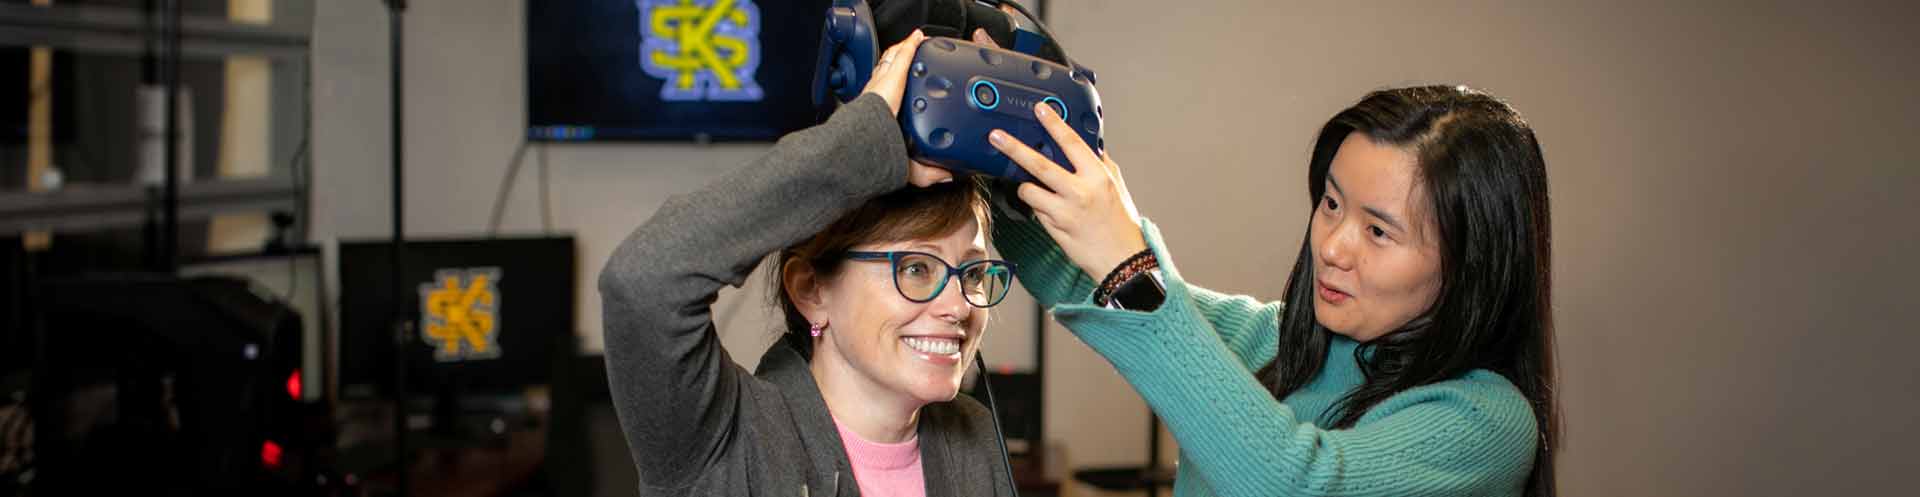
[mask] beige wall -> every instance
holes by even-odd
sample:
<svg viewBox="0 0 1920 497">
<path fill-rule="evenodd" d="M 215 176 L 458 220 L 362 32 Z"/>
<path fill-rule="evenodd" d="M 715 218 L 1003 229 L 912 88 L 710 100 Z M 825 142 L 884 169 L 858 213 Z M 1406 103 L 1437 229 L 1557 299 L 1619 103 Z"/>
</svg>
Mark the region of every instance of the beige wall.
<svg viewBox="0 0 1920 497">
<path fill-rule="evenodd" d="M 1144 212 L 1161 224 L 1188 278 L 1219 290 L 1277 296 L 1305 221 L 1304 163 L 1312 132 L 1330 115 L 1369 89 L 1419 83 L 1468 83 L 1509 98 L 1532 122 L 1545 144 L 1554 194 L 1556 301 L 1567 439 L 1560 480 L 1570 496 L 1895 494 L 1918 473 L 1920 370 L 1909 351 L 1920 350 L 1920 330 L 1911 317 L 1920 265 L 1906 259 L 1919 252 L 1920 168 L 1907 148 L 1920 131 L 1918 7 L 1897 2 L 1668 5 L 1659 3 L 1419 2 L 1320 3 L 1233 1 L 1054 0 L 1055 29 L 1075 56 L 1100 72 L 1111 146 Z M 484 230 L 493 191 L 518 138 L 523 97 L 520 0 L 415 1 L 409 18 L 409 225 L 415 234 L 474 234 Z M 319 2 L 314 69 L 315 236 L 380 237 L 386 233 L 386 20 L 378 2 Z M 765 150 L 761 145 L 584 145 L 552 148 L 554 218 L 581 240 L 581 335 L 598 350 L 598 308 L 590 280 L 620 237 L 671 194 L 691 189 Z M 1048 424 L 1076 464 L 1125 464 L 1144 458 L 1144 407 L 1103 361 L 1058 330 L 1051 333 Z M 724 339 L 733 350 L 759 351 L 768 321 L 755 301 L 739 308 Z M 511 206 L 508 227 L 522 233 L 539 227 L 530 169 Z M 1029 318 L 1008 311 L 990 338 L 1021 338 Z M 1012 340 L 988 344 L 1015 357 L 1028 353 Z"/>
<path fill-rule="evenodd" d="M 1372 88 L 1421 83 L 1468 83 L 1508 97 L 1534 124 L 1548 156 L 1555 219 L 1556 301 L 1568 443 L 1560 468 L 1565 495 L 1776 495 L 1909 493 L 1920 461 L 1909 452 L 1920 443 L 1920 370 L 1910 352 L 1920 347 L 1920 327 L 1912 322 L 1920 247 L 1920 165 L 1910 148 L 1920 129 L 1919 9 L 1912 2 L 1674 5 L 1632 2 L 1544 5 L 1540 2 L 1189 2 L 1175 11 L 1149 1 L 1060 0 L 1056 27 L 1072 53 L 1100 71 L 1112 146 L 1143 212 L 1161 222 L 1189 279 L 1227 290 L 1277 297 L 1305 221 L 1304 164 L 1312 133 L 1328 116 Z"/>
</svg>

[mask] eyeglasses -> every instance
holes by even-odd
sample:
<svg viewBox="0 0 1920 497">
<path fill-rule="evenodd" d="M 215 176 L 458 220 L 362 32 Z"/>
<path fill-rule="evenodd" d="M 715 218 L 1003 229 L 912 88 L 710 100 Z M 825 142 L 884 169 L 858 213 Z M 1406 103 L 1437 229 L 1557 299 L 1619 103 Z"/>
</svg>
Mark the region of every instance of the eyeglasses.
<svg viewBox="0 0 1920 497">
<path fill-rule="evenodd" d="M 845 254 L 846 259 L 860 261 L 890 261 L 895 289 L 910 302 L 923 303 L 931 301 L 942 293 L 950 278 L 959 276 L 963 297 L 972 306 L 982 308 L 991 307 L 1001 302 L 1009 292 L 1015 274 L 1015 264 L 999 260 L 978 260 L 965 263 L 957 268 L 937 256 L 922 252 L 904 251 L 871 252 L 865 251 L 850 251 Z"/>
</svg>

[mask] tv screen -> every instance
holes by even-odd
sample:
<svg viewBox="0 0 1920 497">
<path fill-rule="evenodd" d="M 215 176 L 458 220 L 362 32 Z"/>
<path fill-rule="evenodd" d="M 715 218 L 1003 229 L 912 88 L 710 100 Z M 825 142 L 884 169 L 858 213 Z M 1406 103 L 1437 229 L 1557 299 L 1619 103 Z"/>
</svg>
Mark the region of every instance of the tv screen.
<svg viewBox="0 0 1920 497">
<path fill-rule="evenodd" d="M 338 379 L 340 397 L 354 399 L 391 397 L 394 361 L 393 319 L 397 310 L 415 324 L 408 346 L 407 389 L 411 396 L 449 392 L 485 395 L 520 392 L 528 385 L 548 384 L 556 361 L 572 354 L 566 347 L 575 331 L 575 243 L 571 237 L 409 240 L 402 251 L 403 286 L 399 295 L 393 294 L 391 245 L 385 240 L 341 241 L 338 250 L 339 306 Z"/>
<path fill-rule="evenodd" d="M 734 140 L 767 141 L 812 124 L 817 116 L 811 100 L 812 77 L 828 0 L 544 0 L 526 2 L 528 139 L 547 141 L 617 140 Z"/>
</svg>

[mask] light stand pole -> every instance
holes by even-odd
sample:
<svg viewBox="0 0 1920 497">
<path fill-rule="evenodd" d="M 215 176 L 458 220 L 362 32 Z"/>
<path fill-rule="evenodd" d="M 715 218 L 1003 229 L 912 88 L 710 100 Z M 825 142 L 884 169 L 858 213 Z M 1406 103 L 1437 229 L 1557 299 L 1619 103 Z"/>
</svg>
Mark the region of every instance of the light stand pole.
<svg viewBox="0 0 1920 497">
<path fill-rule="evenodd" d="M 389 12 L 390 28 L 390 91 L 392 231 L 390 249 L 392 298 L 399 303 L 404 291 L 404 236 L 403 111 L 403 16 L 407 0 L 384 0 Z M 394 305 L 392 309 L 392 324 L 394 351 L 392 392 L 394 400 L 393 426 L 394 432 L 396 494 L 404 497 L 409 494 L 410 453 L 408 439 L 406 378 L 411 329 L 406 310 Z"/>
</svg>

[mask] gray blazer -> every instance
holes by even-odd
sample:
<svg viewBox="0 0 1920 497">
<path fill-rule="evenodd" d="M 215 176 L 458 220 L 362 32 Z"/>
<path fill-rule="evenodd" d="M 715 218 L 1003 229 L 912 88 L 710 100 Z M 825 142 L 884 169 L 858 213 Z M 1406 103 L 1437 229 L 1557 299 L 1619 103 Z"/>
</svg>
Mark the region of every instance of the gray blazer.
<svg viewBox="0 0 1920 497">
<path fill-rule="evenodd" d="M 597 281 L 603 301 L 606 356 L 612 397 L 641 481 L 641 495 L 793 496 L 822 497 L 858 495 L 848 458 L 804 357 L 780 340 L 765 353 L 756 372 L 749 374 L 722 348 L 709 309 L 722 285 L 740 286 L 764 256 L 811 235 L 870 198 L 906 186 L 906 152 L 898 124 L 879 96 L 865 95 L 838 110 L 826 123 L 785 136 L 764 156 L 694 193 L 674 196 L 617 248 Z M 968 397 L 922 407 L 918 430 L 928 496 L 1013 496 L 1011 478 L 1003 469 L 988 409 Z"/>
</svg>

